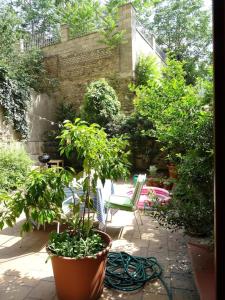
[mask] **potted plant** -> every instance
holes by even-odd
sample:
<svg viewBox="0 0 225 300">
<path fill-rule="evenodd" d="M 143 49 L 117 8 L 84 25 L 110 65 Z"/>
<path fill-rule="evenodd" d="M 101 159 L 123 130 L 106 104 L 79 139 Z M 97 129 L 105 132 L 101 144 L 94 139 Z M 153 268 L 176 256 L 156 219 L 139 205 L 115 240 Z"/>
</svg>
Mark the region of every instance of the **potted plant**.
<svg viewBox="0 0 225 300">
<path fill-rule="evenodd" d="M 169 177 L 172 178 L 176 179 L 177 177 L 177 168 L 175 164 L 171 162 L 170 161 L 167 165 L 169 174 Z"/>
<path fill-rule="evenodd" d="M 2 222 L 9 221 L 7 225 L 12 225 L 16 218 L 24 211 L 26 219 L 22 227 L 22 232 L 32 230 L 33 224 L 40 224 L 51 223 L 55 221 L 65 224 L 67 229 L 59 233 L 52 233 L 46 248 L 52 263 L 58 297 L 63 300 L 72 299 L 86 300 L 89 299 L 98 299 L 102 293 L 107 255 L 111 244 L 111 239 L 106 233 L 94 230 L 93 221 L 90 212 L 93 207 L 93 196 L 96 191 L 97 178 L 100 178 L 103 182 L 105 178 L 116 179 L 128 176 L 128 153 L 126 152 L 127 142 L 120 138 L 114 138 L 108 139 L 107 135 L 104 130 L 96 124 L 89 125 L 78 119 L 74 123 L 66 121 L 59 137 L 61 154 L 64 154 L 69 157 L 75 149 L 77 154 L 83 163 L 82 182 L 83 194 L 78 201 L 74 201 L 71 205 L 69 216 L 64 214 L 62 208 L 62 203 L 65 198 L 64 187 L 70 185 L 74 177 L 78 180 L 81 176 L 81 173 L 76 174 L 72 168 L 65 170 L 61 168 L 41 168 L 30 173 L 23 190 L 19 191 L 11 197 L 11 200 L 5 198 L 5 203 L 8 209 L 8 217 Z M 80 209 L 83 204 L 84 210 Z"/>
<path fill-rule="evenodd" d="M 98 299 L 102 292 L 107 254 L 111 243 L 111 239 L 106 233 L 98 231 L 93 231 L 93 222 L 89 213 L 90 209 L 93 209 L 93 198 L 90 196 L 95 193 L 98 177 L 103 181 L 107 178 L 114 179 L 128 176 L 128 154 L 125 150 L 128 143 L 121 138 L 114 138 L 108 139 L 105 131 L 96 124 L 89 125 L 77 118 L 74 123 L 66 121 L 60 137 L 60 146 L 61 154 L 65 154 L 68 158 L 76 149 L 77 156 L 83 161 L 83 189 L 83 195 L 81 200 L 84 204 L 84 209 L 81 216 L 80 213 L 79 203 L 73 205 L 73 214 L 70 223 L 71 228 L 70 232 L 57 234 L 52 235 L 47 248 L 51 258 L 56 284 L 57 292 L 60 299 Z M 68 244 L 68 240 L 73 240 L 72 244 Z M 66 276 L 67 272 L 73 272 Z M 70 257 L 70 250 L 73 254 Z M 84 212 L 87 211 L 87 216 Z M 65 250 L 65 244 L 67 245 Z"/>
</svg>

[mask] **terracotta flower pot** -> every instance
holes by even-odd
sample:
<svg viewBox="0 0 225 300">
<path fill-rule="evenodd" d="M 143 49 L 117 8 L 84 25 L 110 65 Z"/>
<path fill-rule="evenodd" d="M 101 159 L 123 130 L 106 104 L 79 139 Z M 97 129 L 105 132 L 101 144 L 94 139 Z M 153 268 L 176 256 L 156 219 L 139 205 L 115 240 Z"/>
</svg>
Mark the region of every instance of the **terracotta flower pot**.
<svg viewBox="0 0 225 300">
<path fill-rule="evenodd" d="M 68 258 L 70 257 L 52 256 L 51 258 L 57 293 L 58 298 L 61 300 L 97 300 L 102 293 L 103 289 L 103 283 L 105 275 L 105 271 L 107 259 L 107 255 L 111 246 L 111 239 L 109 235 L 104 232 L 98 231 L 98 232 L 102 237 L 107 246 L 105 249 L 97 254 L 97 258 L 87 257 L 80 259 Z"/>
<path fill-rule="evenodd" d="M 214 258 L 214 254 L 213 250 L 208 247 L 204 245 L 195 244 L 190 242 L 188 244 L 188 250 L 191 260 L 192 267 L 194 275 L 196 285 L 198 289 L 200 296 L 201 299 L 208 300 L 214 300 L 216 299 L 215 294 L 216 296 L 215 289 L 215 273 Z"/>
<path fill-rule="evenodd" d="M 177 170 L 176 165 L 172 164 L 170 164 L 168 165 L 169 177 L 171 178 L 175 178 L 176 180 L 177 176 Z"/>
<path fill-rule="evenodd" d="M 163 187 L 163 183 L 159 180 L 157 179 L 159 178 L 149 177 L 148 176 L 146 183 L 147 186 L 159 187 Z"/>
</svg>

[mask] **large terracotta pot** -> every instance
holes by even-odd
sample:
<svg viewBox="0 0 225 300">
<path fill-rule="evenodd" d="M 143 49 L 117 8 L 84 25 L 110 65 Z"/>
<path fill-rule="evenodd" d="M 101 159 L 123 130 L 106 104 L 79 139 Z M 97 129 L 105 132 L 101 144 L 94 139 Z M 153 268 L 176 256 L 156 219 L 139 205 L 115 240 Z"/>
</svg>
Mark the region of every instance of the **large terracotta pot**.
<svg viewBox="0 0 225 300">
<path fill-rule="evenodd" d="M 111 239 L 109 235 L 101 231 L 97 231 L 102 237 L 106 244 L 107 245 L 105 249 L 97 254 L 97 258 L 90 257 L 86 257 L 82 259 L 77 259 L 65 257 L 57 256 L 52 256 L 51 259 L 55 280 L 57 295 L 60 300 L 97 300 L 102 293 L 107 259 L 107 255 L 111 246 Z"/>
</svg>

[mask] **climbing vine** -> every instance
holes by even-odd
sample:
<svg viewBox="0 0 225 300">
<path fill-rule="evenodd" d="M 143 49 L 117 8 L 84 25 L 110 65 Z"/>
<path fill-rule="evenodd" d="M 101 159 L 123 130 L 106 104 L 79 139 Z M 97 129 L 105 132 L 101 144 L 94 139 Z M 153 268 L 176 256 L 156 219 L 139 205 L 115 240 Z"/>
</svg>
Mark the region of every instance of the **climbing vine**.
<svg viewBox="0 0 225 300">
<path fill-rule="evenodd" d="M 7 71 L 4 67 L 0 67 L 0 104 L 3 109 L 4 115 L 9 124 L 12 124 L 16 132 L 20 133 L 21 137 L 25 139 L 28 135 L 28 125 L 26 115 L 28 104 L 30 100 L 30 92 L 28 88 L 20 82 L 9 78 Z"/>
<path fill-rule="evenodd" d="M 25 140 L 28 136 L 29 130 L 27 115 L 28 110 L 31 99 L 31 91 L 32 89 L 38 92 L 46 92 L 52 90 L 57 83 L 55 79 L 49 77 L 45 69 L 42 52 L 34 49 L 25 53 L 16 52 L 17 61 L 13 63 L 10 62 L 4 63 L 0 60 L 0 105 L 3 110 L 4 117 L 8 123 L 12 125 L 15 131 L 20 134 L 21 138 Z"/>
</svg>

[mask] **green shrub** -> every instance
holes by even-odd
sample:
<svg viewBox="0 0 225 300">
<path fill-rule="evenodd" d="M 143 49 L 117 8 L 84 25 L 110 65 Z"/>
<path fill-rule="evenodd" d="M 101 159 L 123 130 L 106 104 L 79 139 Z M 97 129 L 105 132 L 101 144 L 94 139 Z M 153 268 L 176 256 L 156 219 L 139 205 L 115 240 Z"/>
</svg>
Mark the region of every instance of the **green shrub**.
<svg viewBox="0 0 225 300">
<path fill-rule="evenodd" d="M 62 123 L 66 120 L 74 121 L 77 116 L 77 112 L 73 103 L 69 102 L 63 102 L 59 103 L 56 109 L 56 118 L 57 122 Z"/>
<path fill-rule="evenodd" d="M 151 136 L 152 123 L 149 119 L 144 117 L 140 114 L 136 113 L 132 113 L 124 119 L 123 123 L 121 123 L 121 133 L 126 134 L 128 138 L 133 161 L 133 165 L 134 169 L 138 167 L 135 164 L 135 160 L 138 156 L 143 158 L 146 168 L 151 164 L 155 163 L 155 159 L 156 159 L 160 152 L 160 147 L 155 138 Z"/>
<path fill-rule="evenodd" d="M 185 78 L 185 74 L 182 63 L 174 60 L 168 60 L 166 65 L 162 70 L 162 76 L 159 81 L 155 80 L 149 80 L 146 85 L 137 87 L 136 92 L 135 108 L 138 114 L 152 122 L 152 129 L 149 133 L 161 143 L 163 150 L 169 160 L 177 164 L 178 170 L 178 179 L 173 192 L 173 197 L 170 205 L 164 207 L 157 205 L 153 213 L 154 217 L 163 225 L 169 228 L 184 228 L 186 232 L 197 234 L 202 234 L 209 235 L 212 231 L 213 223 L 213 138 L 212 81 L 212 75 L 210 72 L 207 81 L 199 80 L 195 86 L 187 85 Z"/>
<path fill-rule="evenodd" d="M 32 162 L 29 156 L 23 147 L 7 146 L 5 146 L 0 148 L 0 189 L 4 190 L 9 191 L 16 189 L 21 183 L 23 183 L 32 164 Z"/>
<path fill-rule="evenodd" d="M 153 56 L 140 56 L 140 57 L 135 69 L 135 82 L 137 86 L 144 85 L 145 85 L 149 82 L 148 81 L 153 79 L 155 80 L 160 77 L 159 66 L 157 65 L 157 61 L 155 57 Z"/>
<path fill-rule="evenodd" d="M 87 91 L 84 97 L 84 102 L 83 106 L 81 110 L 81 117 L 85 120 L 90 123 L 96 123 L 103 127 L 107 127 L 108 123 L 113 123 L 114 119 L 118 116 L 120 109 L 120 103 L 116 94 L 115 90 L 109 85 L 105 79 L 100 79 L 100 80 L 93 82 L 88 86 Z"/>
</svg>

